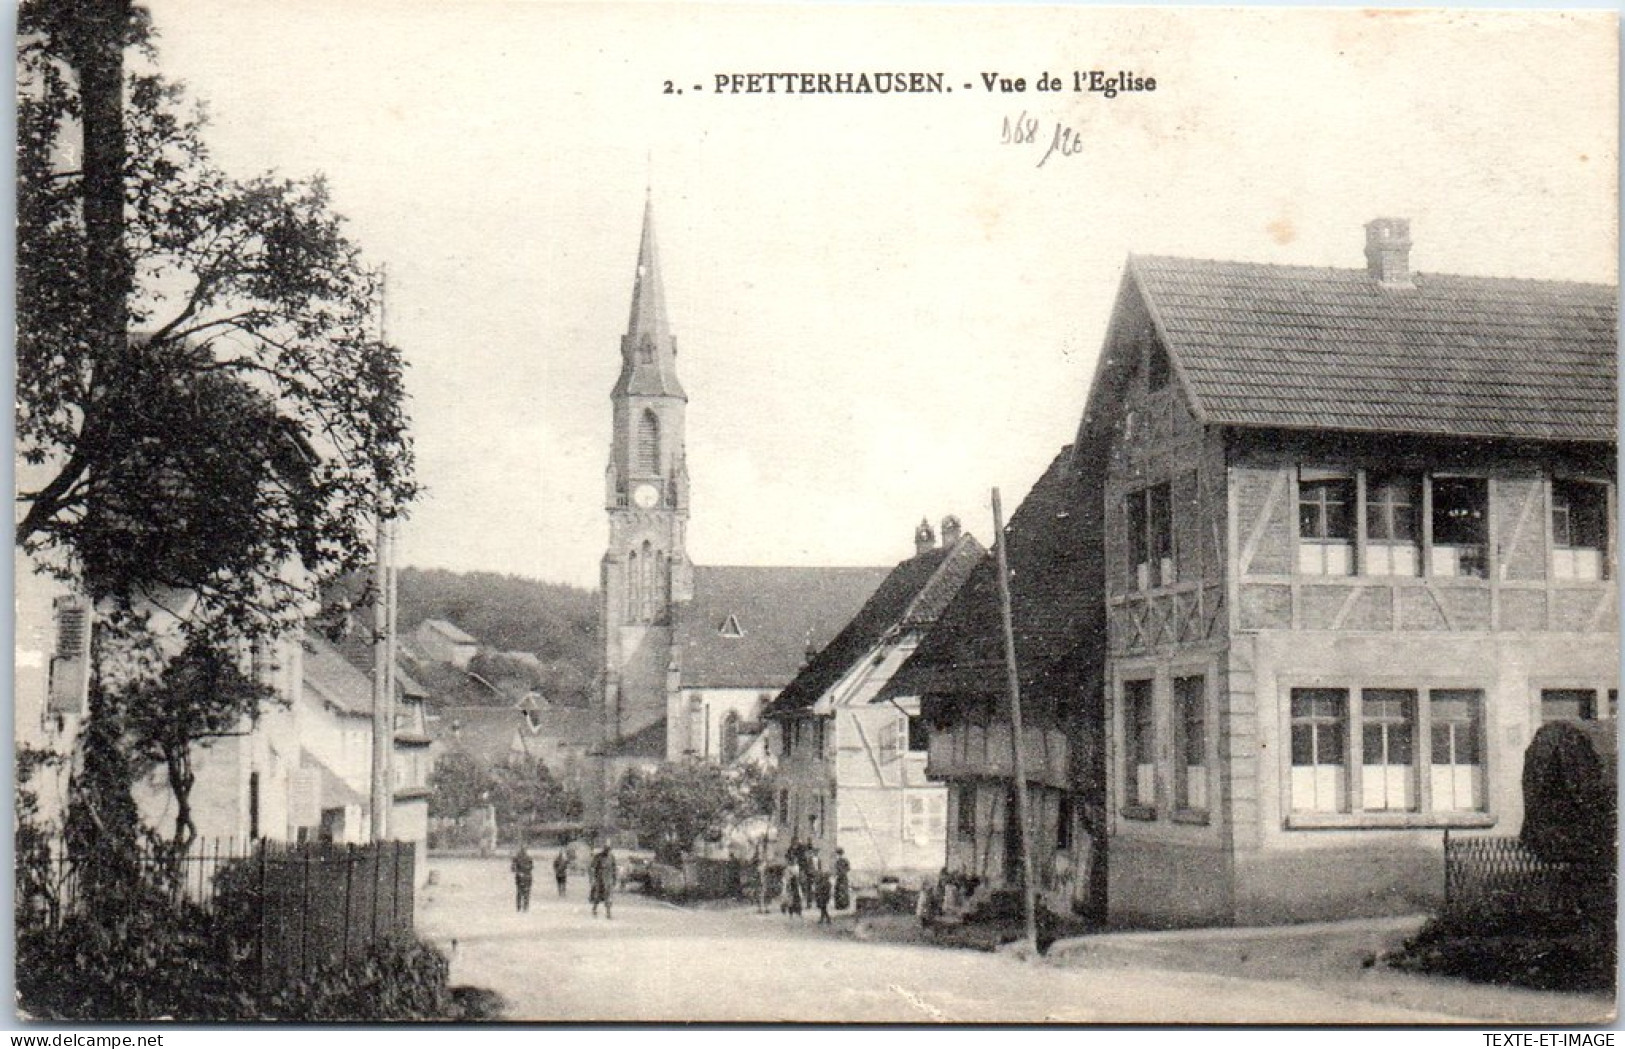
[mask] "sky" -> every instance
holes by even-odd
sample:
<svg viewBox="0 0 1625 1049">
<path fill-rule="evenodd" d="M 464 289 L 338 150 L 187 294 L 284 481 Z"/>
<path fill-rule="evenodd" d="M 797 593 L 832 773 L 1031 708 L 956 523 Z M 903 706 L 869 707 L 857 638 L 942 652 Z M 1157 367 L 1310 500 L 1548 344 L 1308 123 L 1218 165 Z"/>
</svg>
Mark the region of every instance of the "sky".
<svg viewBox="0 0 1625 1049">
<path fill-rule="evenodd" d="M 1410 218 L 1417 271 L 1616 282 L 1617 61 L 1612 12 L 1272 10 L 533 3 L 522 0 L 152 0 L 163 69 L 209 106 L 214 159 L 231 174 L 324 175 L 356 241 L 389 274 L 388 335 L 405 353 L 422 496 L 401 533 L 403 564 L 508 573 L 595 587 L 609 528 L 602 501 L 613 385 L 630 301 L 645 194 L 652 197 L 665 287 L 688 404 L 689 556 L 698 564 L 890 565 L 910 555 L 915 524 L 953 512 L 981 539 L 992 533 L 988 491 L 999 486 L 1007 515 L 1076 430 L 1127 255 L 1137 253 L 1361 268 L 1364 222 L 1381 215 Z M 942 94 L 717 94 L 718 74 L 941 72 Z M 1072 92 L 1072 72 L 1097 70 L 1156 79 L 1154 92 Z M 988 91 L 983 76 L 1025 80 L 1025 91 Z M 1064 90 L 1037 90 L 1047 72 Z"/>
</svg>

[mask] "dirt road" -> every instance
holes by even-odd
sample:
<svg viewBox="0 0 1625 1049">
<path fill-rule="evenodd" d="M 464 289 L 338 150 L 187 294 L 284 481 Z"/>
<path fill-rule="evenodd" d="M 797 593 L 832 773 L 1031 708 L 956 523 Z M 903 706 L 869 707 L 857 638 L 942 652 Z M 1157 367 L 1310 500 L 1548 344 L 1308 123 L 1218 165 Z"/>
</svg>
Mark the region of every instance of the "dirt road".
<svg viewBox="0 0 1625 1049">
<path fill-rule="evenodd" d="M 421 896 L 418 929 L 451 953 L 453 982 L 487 987 L 504 996 L 507 1019 L 546 1021 L 938 1022 L 1471 1023 L 1473 1018 L 1374 1001 L 1284 980 L 1251 980 L 1210 973 L 1140 969 L 1070 969 L 999 955 L 918 945 L 865 942 L 853 937 L 850 918 L 830 929 L 745 909 L 682 909 L 629 893 L 617 897 L 613 921 L 590 916 L 584 877 L 573 876 L 566 899 L 557 898 L 548 864 L 541 861 L 531 911 L 516 914 L 506 860 L 431 860 L 436 882 Z"/>
</svg>

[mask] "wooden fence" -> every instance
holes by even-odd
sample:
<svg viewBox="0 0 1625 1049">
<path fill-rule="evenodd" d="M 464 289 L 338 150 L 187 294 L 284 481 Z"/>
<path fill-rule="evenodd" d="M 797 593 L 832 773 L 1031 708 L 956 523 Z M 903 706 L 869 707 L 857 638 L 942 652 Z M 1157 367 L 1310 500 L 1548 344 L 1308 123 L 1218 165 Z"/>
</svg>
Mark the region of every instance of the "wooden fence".
<svg viewBox="0 0 1625 1049">
<path fill-rule="evenodd" d="M 411 842 L 389 842 L 366 845 L 248 843 L 238 839 L 199 839 L 182 857 L 158 848 L 142 853 L 147 884 L 160 890 L 174 907 L 197 905 L 226 926 L 243 952 L 251 952 L 266 979 L 283 979 L 310 974 L 323 965 L 346 962 L 362 956 L 371 944 L 400 932 L 410 932 L 414 923 L 415 851 Z M 39 901 L 30 901 L 40 920 L 55 924 L 81 907 L 77 870 L 59 849 L 54 849 Z"/>
</svg>

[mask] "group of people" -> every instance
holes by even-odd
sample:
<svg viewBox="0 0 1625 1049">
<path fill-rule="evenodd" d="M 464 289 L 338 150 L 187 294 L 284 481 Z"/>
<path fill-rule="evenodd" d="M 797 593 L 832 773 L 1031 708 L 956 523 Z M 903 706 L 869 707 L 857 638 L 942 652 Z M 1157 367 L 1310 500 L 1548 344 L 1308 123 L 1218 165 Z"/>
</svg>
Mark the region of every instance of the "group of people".
<svg viewBox="0 0 1625 1049">
<path fill-rule="evenodd" d="M 845 910 L 851 904 L 850 865 L 842 849 L 836 849 L 834 863 L 827 869 L 815 847 L 808 843 L 796 841 L 786 850 L 786 862 L 780 896 L 780 912 L 798 918 L 802 915 L 804 903 L 809 902 L 818 908 L 817 924 L 832 924 L 830 909 L 832 903 L 837 910 Z M 765 872 L 765 861 L 759 861 L 758 869 Z"/>
<path fill-rule="evenodd" d="M 593 854 L 589 867 L 589 900 L 594 918 L 602 904 L 606 919 L 612 919 L 612 893 L 617 881 L 617 863 L 610 846 L 606 844 Z M 516 911 L 529 911 L 534 868 L 534 861 L 522 843 L 510 862 L 515 885 Z M 552 862 L 558 894 L 561 899 L 566 896 L 570 864 L 569 850 L 567 846 L 561 848 Z"/>
</svg>

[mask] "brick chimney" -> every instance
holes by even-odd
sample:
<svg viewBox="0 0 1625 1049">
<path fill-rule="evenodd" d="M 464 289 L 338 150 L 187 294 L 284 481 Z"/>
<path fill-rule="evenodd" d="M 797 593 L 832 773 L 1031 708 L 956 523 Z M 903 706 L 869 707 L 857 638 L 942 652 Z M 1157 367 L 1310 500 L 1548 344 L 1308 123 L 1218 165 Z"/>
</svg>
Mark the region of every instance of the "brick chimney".
<svg viewBox="0 0 1625 1049">
<path fill-rule="evenodd" d="M 1402 218 L 1377 218 L 1367 223 L 1365 251 L 1369 274 L 1384 288 L 1413 288 L 1409 264 L 1409 252 L 1412 243 L 1409 232 L 1409 220 Z"/>
<path fill-rule="evenodd" d="M 941 543 L 943 547 L 950 547 L 957 542 L 962 533 L 962 526 L 960 521 L 955 515 L 949 514 L 942 519 L 940 527 Z"/>
<path fill-rule="evenodd" d="M 930 551 L 935 545 L 935 535 L 927 519 L 923 517 L 914 534 L 914 538 L 917 556 Z"/>
</svg>

